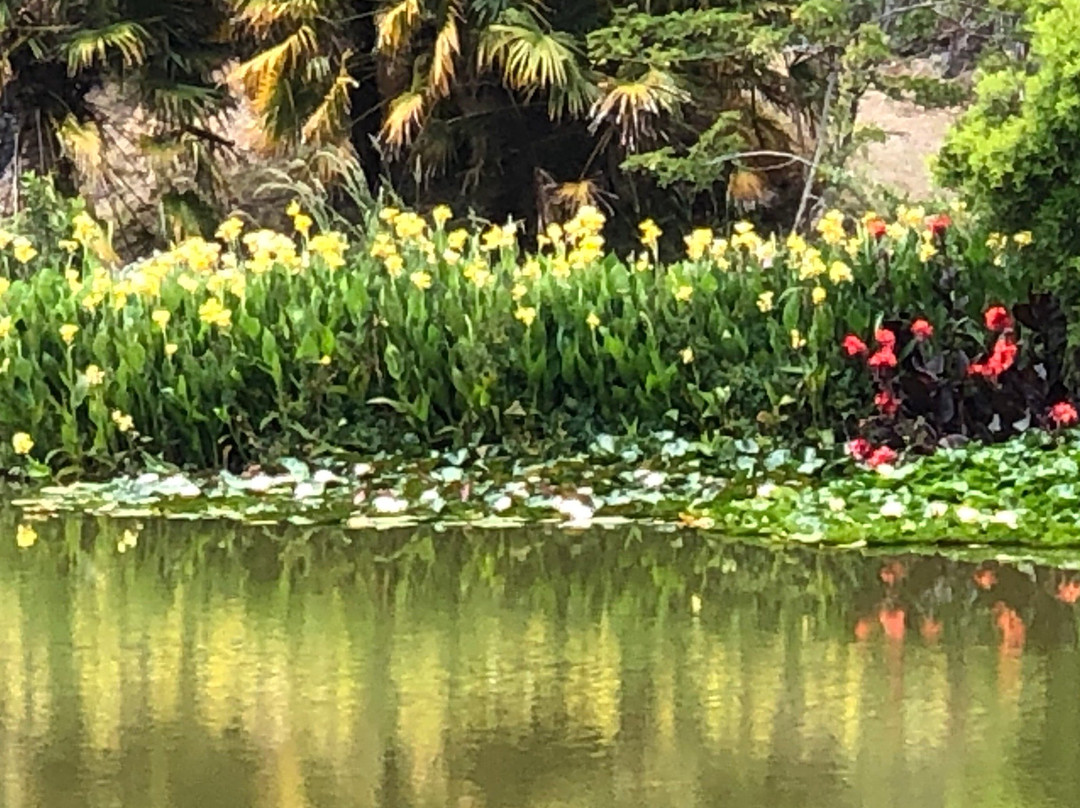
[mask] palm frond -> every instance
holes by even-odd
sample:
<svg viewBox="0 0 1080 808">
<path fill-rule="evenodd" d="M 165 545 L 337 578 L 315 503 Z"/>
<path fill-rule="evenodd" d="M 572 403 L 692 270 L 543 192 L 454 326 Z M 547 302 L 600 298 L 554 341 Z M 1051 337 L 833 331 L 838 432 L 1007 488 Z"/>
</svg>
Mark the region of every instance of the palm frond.
<svg viewBox="0 0 1080 808">
<path fill-rule="evenodd" d="M 633 152 L 642 138 L 653 136 L 655 119 L 663 113 L 672 114 L 678 110 L 679 105 L 689 100 L 689 95 L 681 89 L 671 75 L 658 69 L 650 69 L 643 77 L 634 81 L 620 81 L 616 79 L 607 79 L 600 83 L 600 94 L 590 110 L 590 130 L 594 132 L 606 120 L 618 131 L 621 145 Z"/>
<path fill-rule="evenodd" d="M 78 29 L 67 42 L 65 48 L 69 75 L 74 76 L 80 71 L 90 68 L 96 64 L 103 65 L 107 62 L 109 51 L 119 51 L 125 67 L 142 64 L 146 57 L 146 43 L 149 33 L 140 25 L 133 22 L 121 22 L 98 29 Z"/>
<path fill-rule="evenodd" d="M 320 11 L 320 0 L 230 0 L 234 11 L 233 21 L 235 25 L 245 28 L 255 34 L 261 36 L 266 34 L 276 25 L 287 22 L 308 22 L 316 18 Z"/>
<path fill-rule="evenodd" d="M 284 74 L 299 64 L 302 58 L 317 49 L 316 33 L 309 25 L 302 25 L 292 34 L 276 45 L 257 54 L 247 61 L 238 65 L 231 71 L 230 80 L 242 83 L 246 93 L 260 114 L 265 114 Z"/>
<path fill-rule="evenodd" d="M 391 101 L 382 127 L 381 138 L 395 153 L 410 144 L 420 128 L 425 110 L 425 98 L 422 92 L 406 91 Z"/>
<path fill-rule="evenodd" d="M 384 55 L 392 56 L 399 52 L 409 40 L 420 18 L 421 9 L 419 0 L 399 0 L 399 2 L 386 6 L 379 11 L 376 17 L 376 50 Z"/>
<path fill-rule="evenodd" d="M 91 120 L 82 125 L 73 115 L 68 115 L 57 128 L 57 137 L 65 154 L 74 164 L 79 173 L 92 182 L 96 182 L 100 177 L 104 162 L 103 144 L 100 130 Z"/>
<path fill-rule="evenodd" d="M 326 143 L 335 141 L 340 138 L 346 126 L 351 108 L 350 99 L 350 90 L 359 84 L 348 72 L 348 61 L 353 53 L 346 51 L 342 56 L 338 74 L 321 102 L 304 124 L 302 131 L 303 142 L 316 143 Z"/>
<path fill-rule="evenodd" d="M 460 42 L 456 9 L 451 5 L 445 20 L 436 37 L 433 48 L 429 84 L 432 95 L 438 98 L 444 97 L 449 94 L 455 73 L 455 59 L 460 53 Z"/>
<path fill-rule="evenodd" d="M 509 87 L 523 93 L 527 99 L 542 91 L 549 92 L 549 113 L 554 119 L 565 109 L 576 115 L 584 111 L 594 91 L 582 72 L 578 59 L 579 55 L 571 37 L 563 33 L 543 31 L 523 17 L 514 17 L 519 21 L 493 23 L 481 32 L 477 49 L 477 65 L 480 70 L 493 69 L 501 72 L 504 83 Z"/>
</svg>

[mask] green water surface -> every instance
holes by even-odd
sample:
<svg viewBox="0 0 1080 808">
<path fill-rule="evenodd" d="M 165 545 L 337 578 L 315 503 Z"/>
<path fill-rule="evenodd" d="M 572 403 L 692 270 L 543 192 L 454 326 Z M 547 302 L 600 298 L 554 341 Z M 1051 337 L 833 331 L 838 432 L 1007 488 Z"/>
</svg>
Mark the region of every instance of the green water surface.
<svg viewBox="0 0 1080 808">
<path fill-rule="evenodd" d="M 155 522 L 139 527 L 136 547 L 117 548 L 128 523 L 71 518 L 38 523 L 35 546 L 17 549 L 13 531 L 0 538 L 0 807 L 202 808 L 382 806 L 388 808 L 680 808 L 707 806 L 829 807 L 1073 806 L 1080 802 L 1080 661 L 1073 575 L 1062 559 L 983 561 L 976 552 L 964 558 L 738 545 L 692 533 L 519 531 L 373 533 Z"/>
</svg>

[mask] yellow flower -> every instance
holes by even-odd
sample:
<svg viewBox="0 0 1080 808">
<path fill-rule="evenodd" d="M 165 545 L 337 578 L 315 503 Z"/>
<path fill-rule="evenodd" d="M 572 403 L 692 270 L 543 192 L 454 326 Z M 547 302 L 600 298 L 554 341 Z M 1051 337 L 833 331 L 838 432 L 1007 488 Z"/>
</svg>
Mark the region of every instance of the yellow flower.
<svg viewBox="0 0 1080 808">
<path fill-rule="evenodd" d="M 797 257 L 807 250 L 807 244 L 804 238 L 796 233 L 792 233 L 787 238 L 785 243 L 788 250 Z"/>
<path fill-rule="evenodd" d="M 300 213 L 295 216 L 293 220 L 294 229 L 303 236 L 307 237 L 313 224 L 313 220 L 306 214 Z"/>
<path fill-rule="evenodd" d="M 9 244 L 15 239 L 14 235 L 7 231 L 0 228 L 0 249 L 6 249 Z"/>
<path fill-rule="evenodd" d="M 18 525 L 16 532 L 16 540 L 18 548 L 23 549 L 27 549 L 33 546 L 38 539 L 38 535 L 34 528 L 24 523 Z"/>
<path fill-rule="evenodd" d="M 332 360 L 329 355 L 324 355 L 320 358 L 319 363 L 321 365 L 326 366 L 330 365 Z"/>
<path fill-rule="evenodd" d="M 0 318 L 0 339 L 7 337 L 12 328 L 12 316 L 4 316 Z"/>
<path fill-rule="evenodd" d="M 220 328 L 227 328 L 231 323 L 232 311 L 224 307 L 221 300 L 216 297 L 210 297 L 200 306 L 198 311 L 200 319 L 205 323 L 214 325 Z"/>
<path fill-rule="evenodd" d="M 515 284 L 511 290 L 511 295 L 514 301 L 518 301 L 527 294 L 528 288 L 522 283 Z"/>
<path fill-rule="evenodd" d="M 79 244 L 77 241 L 70 239 L 62 239 L 58 241 L 58 246 L 70 254 L 74 254 L 79 248 Z"/>
<path fill-rule="evenodd" d="M 688 258 L 695 261 L 700 259 L 709 248 L 713 240 L 713 234 L 711 228 L 697 228 L 684 238 Z"/>
<path fill-rule="evenodd" d="M 892 222 L 886 226 L 886 235 L 891 239 L 898 241 L 905 238 L 908 232 L 908 228 L 901 222 Z"/>
<path fill-rule="evenodd" d="M 453 216 L 451 208 L 444 203 L 435 207 L 431 213 L 432 219 L 435 223 L 437 228 L 441 229 Z"/>
<path fill-rule="evenodd" d="M 683 364 L 691 364 L 694 360 L 694 353 L 692 347 L 688 346 L 680 352 L 680 356 Z"/>
<path fill-rule="evenodd" d="M 33 259 L 39 253 L 32 245 L 29 240 L 23 237 L 17 237 L 13 243 L 13 255 L 17 261 L 24 264 Z"/>
<path fill-rule="evenodd" d="M 73 228 L 72 237 L 86 248 L 101 234 L 99 226 L 90 215 L 83 211 L 76 215 L 73 220 Z"/>
<path fill-rule="evenodd" d="M 902 205 L 898 208 L 897 215 L 897 221 L 906 228 L 912 229 L 916 229 L 921 226 L 926 216 L 925 209 L 920 206 L 910 208 Z"/>
<path fill-rule="evenodd" d="M 643 221 L 638 225 L 640 236 L 640 241 L 643 246 L 655 251 L 658 246 L 658 241 L 663 231 L 657 226 L 653 219 L 650 218 Z"/>
<path fill-rule="evenodd" d="M 546 226 L 545 231 L 546 236 L 553 244 L 557 244 L 561 242 L 564 235 L 562 227 L 557 222 L 551 222 Z"/>
<path fill-rule="evenodd" d="M 1013 240 L 1018 246 L 1022 247 L 1030 245 L 1033 241 L 1033 237 L 1031 231 L 1022 231 L 1017 233 L 1013 236 Z"/>
<path fill-rule="evenodd" d="M 133 420 L 131 416 L 123 413 L 119 410 L 114 409 L 111 413 L 111 419 L 121 433 L 125 433 L 133 429 Z"/>
<path fill-rule="evenodd" d="M 79 330 L 79 326 L 71 323 L 62 325 L 59 329 L 59 333 L 62 339 L 66 344 L 71 345 L 74 340 L 75 336 Z"/>
<path fill-rule="evenodd" d="M 827 297 L 826 291 L 822 286 L 817 286 L 813 288 L 811 296 L 814 305 L 819 305 L 825 301 Z"/>
<path fill-rule="evenodd" d="M 845 252 L 852 258 L 856 257 L 859 253 L 862 246 L 862 242 L 859 237 L 851 237 L 846 242 L 844 246 Z"/>
<path fill-rule="evenodd" d="M 379 213 L 379 220 L 391 225 L 400 214 L 400 211 L 394 207 L 384 207 Z"/>
<path fill-rule="evenodd" d="M 757 306 L 761 312 L 766 313 L 772 310 L 774 303 L 774 293 L 771 291 L 764 291 L 759 296 L 757 300 Z"/>
<path fill-rule="evenodd" d="M 443 253 L 442 258 L 448 265 L 453 266 L 457 264 L 461 259 L 461 253 L 455 250 L 447 248 Z"/>
<path fill-rule="evenodd" d="M 830 210 L 821 218 L 817 224 L 817 229 L 826 243 L 832 245 L 838 244 L 845 240 L 846 236 L 844 224 L 845 218 L 843 213 L 837 210 Z"/>
<path fill-rule="evenodd" d="M 183 289 L 189 293 L 195 292 L 199 287 L 199 282 L 197 278 L 185 273 L 177 276 L 177 282 Z"/>
<path fill-rule="evenodd" d="M 413 240 L 421 236 L 427 228 L 427 225 L 423 218 L 414 212 L 403 212 L 394 220 L 393 225 L 397 237 L 405 241 Z"/>
<path fill-rule="evenodd" d="M 12 438 L 12 445 L 14 450 L 17 455 L 28 455 L 34 446 L 34 441 L 28 433 L 24 432 L 16 432 Z"/>
<path fill-rule="evenodd" d="M 790 331 L 790 340 L 792 348 L 798 350 L 806 345 L 806 340 L 796 328 Z"/>
<path fill-rule="evenodd" d="M 286 209 L 286 214 L 290 217 L 295 217 L 301 214 L 301 208 L 298 200 L 294 199 L 289 204 Z"/>
<path fill-rule="evenodd" d="M 158 309 L 153 312 L 151 316 L 152 321 L 162 330 L 165 330 L 171 318 L 171 314 L 168 310 Z"/>
<path fill-rule="evenodd" d="M 103 383 L 105 379 L 105 373 L 100 367 L 95 364 L 91 364 L 86 367 L 84 372 L 88 385 L 92 387 L 97 386 Z"/>
<path fill-rule="evenodd" d="M 384 258 L 384 264 L 390 276 L 395 278 L 399 276 L 403 270 L 404 266 L 404 261 L 400 254 L 394 253 Z"/>
<path fill-rule="evenodd" d="M 10 357 L 5 357 L 2 363 L 0 363 L 0 375 L 6 374 L 10 367 Z"/>
<path fill-rule="evenodd" d="M 345 254 L 348 248 L 348 241 L 343 234 L 336 232 L 320 233 L 311 238 L 307 245 L 309 253 L 319 256 L 330 269 L 335 270 L 345 265 Z"/>
<path fill-rule="evenodd" d="M 165 345 L 165 353 L 167 356 L 171 356 L 175 354 L 178 349 L 178 345 L 174 343 L 169 343 Z"/>
<path fill-rule="evenodd" d="M 537 281 L 541 278 L 542 274 L 540 262 L 534 257 L 529 257 L 524 264 L 514 272 L 522 278 L 533 282 Z"/>
<path fill-rule="evenodd" d="M 988 235 L 986 242 L 986 246 L 991 249 L 997 251 L 1004 250 L 1007 245 L 1007 238 L 1003 233 L 993 232 Z"/>
<path fill-rule="evenodd" d="M 925 263 L 932 257 L 938 253 L 938 250 L 932 241 L 923 239 L 920 243 L 918 250 L 918 256 L 920 260 Z"/>
<path fill-rule="evenodd" d="M 872 210 L 868 210 L 861 216 L 861 221 L 864 226 L 868 226 L 872 222 L 879 218 L 878 214 Z"/>
<path fill-rule="evenodd" d="M 447 237 L 447 245 L 449 249 L 459 252 L 463 249 L 469 238 L 469 233 L 465 229 L 459 228 L 449 233 Z"/>
<path fill-rule="evenodd" d="M 516 226 L 512 221 L 500 227 L 493 224 L 482 236 L 482 249 L 492 251 L 497 249 L 513 247 L 516 242 Z"/>
<path fill-rule="evenodd" d="M 754 224 L 744 220 L 736 223 L 733 228 L 736 233 L 741 236 L 744 236 L 753 232 L 754 230 Z"/>
<path fill-rule="evenodd" d="M 675 290 L 675 299 L 681 302 L 688 302 L 692 297 L 695 289 L 691 286 L 686 284 L 682 284 Z"/>
<path fill-rule="evenodd" d="M 0 298 L 9 290 L 11 284 L 9 279 L 0 277 Z"/>
<path fill-rule="evenodd" d="M 590 329 L 595 329 L 599 326 L 601 322 L 599 317 L 595 312 L 591 312 L 586 319 L 586 322 Z"/>
<path fill-rule="evenodd" d="M 853 278 L 853 274 L 850 266 L 841 261 L 834 261 L 829 267 L 829 278 L 834 284 L 838 284 L 848 282 L 852 282 Z"/>
<path fill-rule="evenodd" d="M 463 272 L 464 277 L 480 289 L 486 286 L 493 276 L 486 262 L 483 258 L 476 258 L 466 266 Z"/>
<path fill-rule="evenodd" d="M 236 217 L 230 217 L 220 224 L 215 234 L 215 237 L 227 242 L 233 242 L 238 238 L 243 230 L 244 225 L 243 221 Z"/>
<path fill-rule="evenodd" d="M 410 280 L 415 287 L 422 291 L 430 288 L 432 284 L 432 277 L 427 271 L 418 271 L 412 273 L 410 276 Z"/>
<path fill-rule="evenodd" d="M 519 306 L 516 310 L 514 316 L 528 328 L 535 321 L 537 314 L 535 307 L 525 307 Z"/>
</svg>

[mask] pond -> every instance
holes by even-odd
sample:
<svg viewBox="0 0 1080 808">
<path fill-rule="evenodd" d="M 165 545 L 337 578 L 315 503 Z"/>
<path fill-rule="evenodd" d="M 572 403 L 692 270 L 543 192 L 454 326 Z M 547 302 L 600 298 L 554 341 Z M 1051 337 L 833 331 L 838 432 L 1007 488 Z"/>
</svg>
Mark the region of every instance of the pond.
<svg viewBox="0 0 1080 808">
<path fill-rule="evenodd" d="M 977 550 L 940 555 L 740 545 L 689 531 L 419 531 L 388 533 L 154 521 L 139 527 L 119 521 L 67 518 L 39 522 L 34 546 L 18 549 L 11 530 L 0 547 L 0 803 L 4 808 L 334 806 L 490 808 L 688 806 L 1072 806 L 1080 792 L 1080 658 L 1076 609 L 1080 588 L 1064 557 L 981 559 Z"/>
</svg>

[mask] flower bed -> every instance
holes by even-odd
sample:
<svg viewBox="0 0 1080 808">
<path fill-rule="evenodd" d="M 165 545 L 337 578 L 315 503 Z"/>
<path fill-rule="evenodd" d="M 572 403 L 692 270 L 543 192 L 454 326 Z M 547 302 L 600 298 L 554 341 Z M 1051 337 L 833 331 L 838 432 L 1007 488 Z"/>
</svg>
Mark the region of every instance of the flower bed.
<svg viewBox="0 0 1080 808">
<path fill-rule="evenodd" d="M 107 267 L 107 238 L 90 216 L 75 216 L 69 237 L 56 244 L 37 244 L 32 234 L 0 233 L 0 309 L 0 464 L 56 471 L 111 467 L 151 455 L 198 467 L 251 462 L 268 454 L 396 445 L 444 443 L 670 427 L 688 434 L 767 432 L 791 438 L 853 432 L 873 401 L 873 382 L 839 347 L 844 336 L 888 328 L 901 335 L 893 358 L 909 362 L 912 327 L 934 330 L 952 350 L 978 351 L 983 312 L 992 305 L 1014 306 L 1029 295 L 1022 262 L 1026 237 L 988 236 L 966 221 L 904 208 L 891 223 L 871 214 L 855 222 L 833 211 L 820 222 L 812 240 L 765 238 L 744 222 L 726 237 L 701 228 L 685 236 L 686 257 L 664 265 L 657 260 L 660 231 L 649 221 L 641 225 L 641 250 L 625 258 L 605 251 L 602 214 L 586 207 L 570 222 L 549 227 L 532 250 L 524 250 L 514 225 L 458 228 L 448 207 L 428 215 L 382 208 L 349 239 L 292 207 L 293 234 L 247 229 L 238 218 L 223 223 L 214 240 L 193 239 L 118 272 Z M 901 414 L 918 412 L 916 399 L 902 390 L 887 404 Z"/>
</svg>

